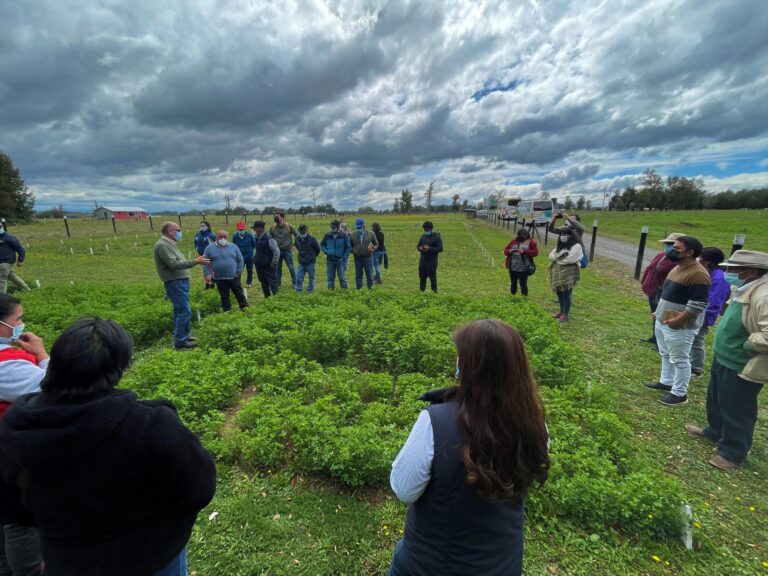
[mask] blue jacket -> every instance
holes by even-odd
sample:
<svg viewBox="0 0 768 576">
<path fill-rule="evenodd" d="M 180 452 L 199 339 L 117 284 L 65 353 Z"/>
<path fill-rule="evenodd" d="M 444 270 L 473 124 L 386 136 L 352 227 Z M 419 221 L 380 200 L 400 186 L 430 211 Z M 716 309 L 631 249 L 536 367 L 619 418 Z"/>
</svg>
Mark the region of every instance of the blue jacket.
<svg viewBox="0 0 768 576">
<path fill-rule="evenodd" d="M 194 246 L 199 256 L 203 254 L 207 246 L 215 243 L 215 235 L 209 231 L 205 232 L 199 231 L 194 238 Z"/>
<path fill-rule="evenodd" d="M 0 263 L 5 264 L 23 263 L 25 256 L 25 250 L 18 239 L 14 236 L 7 233 L 0 235 Z"/>
<path fill-rule="evenodd" d="M 255 237 L 249 232 L 245 230 L 241 237 L 239 232 L 235 232 L 232 237 L 232 241 L 240 250 L 245 261 L 251 261 L 253 260 L 255 245 Z"/>
<path fill-rule="evenodd" d="M 339 231 L 330 231 L 325 234 L 320 244 L 322 252 L 331 260 L 338 260 L 348 257 L 351 251 L 351 242 L 349 236 Z"/>
<path fill-rule="evenodd" d="M 204 252 L 204 256 L 211 260 L 211 265 L 213 269 L 215 278 L 223 280 L 230 280 L 241 275 L 244 264 L 244 260 L 242 254 L 237 246 L 229 242 L 225 247 L 214 244 L 209 245 Z"/>
</svg>

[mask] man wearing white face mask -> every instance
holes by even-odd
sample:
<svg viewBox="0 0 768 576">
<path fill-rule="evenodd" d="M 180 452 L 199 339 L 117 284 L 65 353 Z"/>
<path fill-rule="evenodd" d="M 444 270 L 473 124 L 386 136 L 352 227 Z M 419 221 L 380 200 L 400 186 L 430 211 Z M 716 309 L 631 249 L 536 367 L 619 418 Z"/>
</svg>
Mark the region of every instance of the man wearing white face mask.
<svg viewBox="0 0 768 576">
<path fill-rule="evenodd" d="M 768 253 L 740 250 L 719 266 L 726 269 L 725 279 L 732 287 L 731 297 L 716 332 L 713 349 L 714 355 L 707 398 L 707 425 L 704 429 L 692 424 L 685 425 L 690 434 L 710 440 L 717 444 L 717 455 L 709 460 L 710 465 L 720 469 L 730 470 L 742 464 L 751 448 L 758 412 L 757 398 L 763 386 L 768 380 Z"/>
<path fill-rule="evenodd" d="M 249 306 L 243 291 L 240 280 L 244 264 L 244 259 L 240 250 L 235 244 L 229 243 L 227 230 L 219 230 L 215 236 L 215 242 L 207 247 L 204 252 L 204 257 L 210 259 L 216 281 L 216 286 L 220 294 L 223 312 L 231 311 L 230 291 L 234 294 L 240 309 L 243 310 Z"/>
</svg>

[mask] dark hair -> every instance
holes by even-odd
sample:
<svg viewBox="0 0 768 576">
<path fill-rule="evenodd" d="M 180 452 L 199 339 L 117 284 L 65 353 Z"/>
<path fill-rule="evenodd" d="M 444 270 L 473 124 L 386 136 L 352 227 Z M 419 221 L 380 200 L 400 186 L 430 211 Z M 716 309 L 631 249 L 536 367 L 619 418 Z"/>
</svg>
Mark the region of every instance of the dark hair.
<svg viewBox="0 0 768 576">
<path fill-rule="evenodd" d="M 340 224 L 339 220 L 332 220 L 330 223 L 330 227 L 333 228 L 339 228 Z"/>
<path fill-rule="evenodd" d="M 133 341 L 131 336 L 124 328 L 112 321 L 93 317 L 85 317 L 77 320 L 64 331 L 53 344 L 50 354 L 51 359 L 46 374 L 41 383 L 41 390 L 63 397 L 72 398 L 82 397 L 113 389 L 118 383 L 130 363 L 133 350 Z"/>
<path fill-rule="evenodd" d="M 201 224 L 203 224 L 207 227 L 208 231 L 210 231 L 212 230 L 211 226 L 209 222 L 205 220 L 201 220 Z"/>
<path fill-rule="evenodd" d="M 467 469 L 466 483 L 477 486 L 479 496 L 490 502 L 514 500 L 524 498 L 534 481 L 542 483 L 546 480 L 550 464 L 548 454 L 548 435 L 545 423 L 545 412 L 527 356 L 522 338 L 513 327 L 499 320 L 477 320 L 459 329 L 454 336 L 458 357 L 460 380 L 457 394 L 460 425 L 464 440 L 463 461 Z"/>
<path fill-rule="evenodd" d="M 379 223 L 378 222 L 374 222 L 372 225 L 372 230 L 375 232 L 379 232 L 381 231 L 381 227 Z"/>
<path fill-rule="evenodd" d="M 517 231 L 516 238 L 518 238 L 522 237 L 525 239 L 530 239 L 530 233 L 525 228 L 521 228 L 521 229 Z"/>
<path fill-rule="evenodd" d="M 305 224 L 301 224 L 298 228 L 299 232 L 305 232 L 308 230 L 308 226 Z"/>
<path fill-rule="evenodd" d="M 266 225 L 264 221 L 262 220 L 259 220 L 255 221 L 252 227 L 253 229 L 262 228 L 262 229 L 266 227 Z"/>
<path fill-rule="evenodd" d="M 0 294 L 0 320 L 4 320 L 8 318 L 15 310 L 21 304 L 20 300 L 13 296 L 8 294 Z"/>
<path fill-rule="evenodd" d="M 725 256 L 721 249 L 714 247 L 707 247 L 702 249 L 700 256 L 701 259 L 714 267 L 716 266 L 725 260 Z"/>
<path fill-rule="evenodd" d="M 569 249 L 578 243 L 576 239 L 575 235 L 572 228 L 567 227 L 562 227 L 558 229 L 558 239 L 556 246 L 556 250 Z M 567 242 L 561 242 L 559 235 L 563 235 L 563 234 L 567 235 L 569 238 Z"/>
<path fill-rule="evenodd" d="M 425 221 L 422 226 L 423 229 L 428 230 L 432 230 L 433 228 L 433 223 L 430 221 Z"/>
<path fill-rule="evenodd" d="M 682 236 L 675 240 L 681 243 L 686 246 L 686 250 L 693 250 L 693 258 L 699 257 L 703 249 L 702 243 L 695 237 L 691 236 Z"/>
</svg>

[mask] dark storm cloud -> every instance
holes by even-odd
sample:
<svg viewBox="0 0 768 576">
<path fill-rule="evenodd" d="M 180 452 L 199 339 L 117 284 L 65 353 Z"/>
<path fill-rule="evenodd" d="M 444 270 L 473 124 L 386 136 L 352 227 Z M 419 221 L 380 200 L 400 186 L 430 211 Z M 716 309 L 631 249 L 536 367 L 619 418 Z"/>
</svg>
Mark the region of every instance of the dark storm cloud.
<svg viewBox="0 0 768 576">
<path fill-rule="evenodd" d="M 768 125 L 765 36 L 768 14 L 761 0 L 697 2 L 538 2 L 503 11 L 497 2 L 316 1 L 191 3 L 183 0 L 135 0 L 129 3 L 31 0 L 0 4 L 0 148 L 9 153 L 42 199 L 86 201 L 89 191 L 105 199 L 135 198 L 156 207 L 180 197 L 200 205 L 221 202 L 225 193 L 252 204 L 305 202 L 315 187 L 324 199 L 349 207 L 373 203 L 389 208 L 386 194 L 426 185 L 416 174 L 429 172 L 447 196 L 478 197 L 519 180 L 528 192 L 533 181 L 552 193 L 574 181 L 586 189 L 605 185 L 593 179 L 600 167 L 633 178 L 653 159 L 665 165 L 716 156 L 719 161 L 748 147 L 756 155 L 765 154 Z"/>
</svg>

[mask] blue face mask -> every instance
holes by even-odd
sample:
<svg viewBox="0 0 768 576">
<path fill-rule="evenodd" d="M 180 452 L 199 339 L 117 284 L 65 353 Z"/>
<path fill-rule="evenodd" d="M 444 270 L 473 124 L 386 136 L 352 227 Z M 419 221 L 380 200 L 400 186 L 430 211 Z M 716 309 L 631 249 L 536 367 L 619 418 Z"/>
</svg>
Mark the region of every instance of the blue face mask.
<svg viewBox="0 0 768 576">
<path fill-rule="evenodd" d="M 738 287 L 742 286 L 745 282 L 745 280 L 739 278 L 739 273 L 729 272 L 724 273 L 724 278 L 727 283 L 732 286 Z"/>
<path fill-rule="evenodd" d="M 175 239 L 176 241 L 180 241 L 181 240 L 183 235 L 181 231 L 180 230 L 175 232 Z"/>
<path fill-rule="evenodd" d="M 12 326 L 4 322 L 0 321 L 0 323 L 12 329 L 12 334 L 10 338 L 11 339 L 5 338 L 0 339 L 0 340 L 13 342 L 14 341 L 18 341 L 22 333 L 24 332 L 25 326 L 23 323 L 15 326 Z"/>
<path fill-rule="evenodd" d="M 432 231 L 430 230 L 425 230 L 424 233 L 425 236 L 430 236 L 432 235 Z"/>
<path fill-rule="evenodd" d="M 674 250 L 673 244 L 665 244 L 664 249 L 665 253 L 669 254 L 670 252 Z"/>
<path fill-rule="evenodd" d="M 460 372 L 458 360 L 458 357 L 456 361 L 455 378 L 458 379 L 459 379 Z"/>
</svg>

